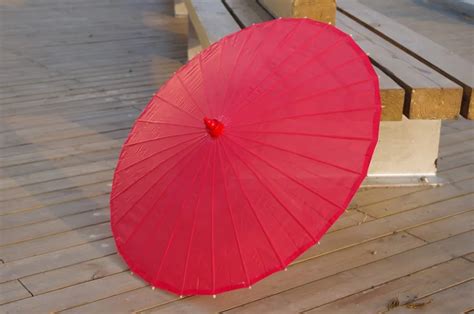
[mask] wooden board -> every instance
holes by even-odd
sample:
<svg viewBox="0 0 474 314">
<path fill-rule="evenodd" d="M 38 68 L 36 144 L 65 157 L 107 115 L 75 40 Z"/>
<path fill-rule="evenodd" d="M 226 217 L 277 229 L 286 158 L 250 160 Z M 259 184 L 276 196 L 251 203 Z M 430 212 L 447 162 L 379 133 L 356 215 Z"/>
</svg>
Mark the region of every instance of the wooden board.
<svg viewBox="0 0 474 314">
<path fill-rule="evenodd" d="M 183 0 L 174 0 L 174 11 L 176 16 L 186 16 L 187 14 L 186 6 L 185 5 Z"/>
<path fill-rule="evenodd" d="M 274 18 L 266 11 L 254 0 L 223 0 L 223 1 L 227 8 L 239 25 L 243 28 L 250 26 L 250 25 L 267 21 L 271 20 Z"/>
<path fill-rule="evenodd" d="M 212 0 L 185 0 L 186 5 L 190 19 L 194 26 L 194 28 L 201 44 L 204 49 L 208 47 L 212 43 L 231 33 L 238 31 L 240 28 L 222 3 L 223 2 Z"/>
<path fill-rule="evenodd" d="M 336 0 L 258 0 L 265 8 L 275 16 L 290 17 L 297 17 L 301 18 L 306 17 L 325 23 L 336 24 Z"/>
<path fill-rule="evenodd" d="M 387 311 L 388 305 L 393 303 L 394 300 L 398 301 L 398 306 L 402 306 L 419 298 L 433 293 L 448 287 L 461 283 L 470 277 L 474 276 L 474 268 L 472 264 L 460 258 L 451 261 L 425 269 L 410 276 L 406 276 L 386 283 L 371 289 L 362 291 L 350 296 L 313 309 L 308 312 L 313 314 L 320 313 L 364 312 L 375 313 L 381 313 Z"/>
<path fill-rule="evenodd" d="M 114 254 L 107 256 L 98 258 L 79 263 L 45 272 L 21 278 L 22 282 L 27 286 L 29 290 L 33 295 L 37 295 L 60 289 L 66 287 L 116 274 L 126 271 L 128 267 L 124 262 L 120 256 L 116 254 Z"/>
<path fill-rule="evenodd" d="M 371 205 L 357 208 L 359 210 L 365 212 L 374 217 L 382 217 L 423 206 L 424 206 L 448 199 L 454 199 L 457 197 L 469 194 L 472 190 L 472 187 L 474 183 L 473 173 L 467 173 L 470 179 L 460 181 L 460 182 L 443 186 L 415 192 L 397 200 L 388 200 Z"/>
<path fill-rule="evenodd" d="M 405 100 L 405 90 L 390 77 L 378 67 L 374 64 L 374 68 L 378 76 L 379 80 L 380 92 L 382 108 L 381 121 L 401 121 L 403 114 L 403 108 Z"/>
<path fill-rule="evenodd" d="M 0 270 L 0 283 L 5 282 L 38 273 L 66 266 L 112 254 L 116 251 L 113 239 L 109 238 L 103 240 L 91 242 L 81 245 L 71 247 L 61 250 L 48 252 L 48 253 L 30 257 L 14 261 L 4 264 Z"/>
<path fill-rule="evenodd" d="M 109 221 L 110 217 L 110 213 L 108 209 L 100 209 L 86 212 L 74 215 L 67 216 L 60 219 L 50 220 L 32 225 L 28 225 L 21 227 L 12 228 L 0 230 L 0 248 L 9 245 L 35 239 L 46 236 L 80 228 L 85 226 L 94 225 Z"/>
<path fill-rule="evenodd" d="M 408 230 L 409 233 L 417 237 L 429 242 L 437 241 L 461 233 L 466 232 L 470 230 L 474 230 L 474 211 L 469 211 L 458 215 L 454 216 L 441 220 L 437 221 L 414 228 Z"/>
<path fill-rule="evenodd" d="M 450 288 L 425 297 L 425 298 L 418 299 L 410 303 L 403 307 L 396 308 L 393 312 L 394 314 L 409 313 L 470 313 L 473 309 L 473 303 L 472 303 L 474 287 L 474 280 L 469 280 L 469 281 L 456 285 Z"/>
<path fill-rule="evenodd" d="M 453 119 L 458 116 L 462 99 L 462 88 L 439 73 L 384 39 L 376 35 L 366 28 L 346 16 L 342 15 L 338 17 L 338 27 L 345 32 L 351 34 L 356 42 L 364 51 L 370 55 L 371 60 L 389 76 L 405 88 L 405 95 L 404 114 L 411 119 Z"/>
<path fill-rule="evenodd" d="M 31 297 L 31 295 L 18 280 L 15 280 L 11 281 L 0 284 L 0 305 L 29 297 Z"/>
<path fill-rule="evenodd" d="M 25 313 L 47 313 L 59 311 L 68 308 L 81 305 L 95 300 L 112 296 L 125 291 L 145 286 L 144 282 L 126 272 L 90 281 L 55 291 L 0 306 L 0 311 L 4 313 L 8 312 Z"/>
<path fill-rule="evenodd" d="M 92 241 L 96 241 L 112 237 L 109 221 L 104 223 L 96 224 L 92 224 L 85 227 L 56 233 L 51 235 L 36 238 L 0 248 L 0 255 L 5 263 L 6 263 L 48 253 L 48 252 L 57 251 L 71 247 L 86 244 Z"/>
<path fill-rule="evenodd" d="M 409 53 L 414 57 L 422 61 L 462 86 L 464 91 L 461 112 L 463 116 L 469 119 L 474 119 L 474 97 L 473 93 L 474 81 L 474 65 L 447 49 L 425 37 L 421 36 L 412 30 L 375 11 L 355 0 L 338 0 L 337 4 L 340 11 L 361 23 L 369 29 L 395 44 L 401 49 Z"/>
</svg>

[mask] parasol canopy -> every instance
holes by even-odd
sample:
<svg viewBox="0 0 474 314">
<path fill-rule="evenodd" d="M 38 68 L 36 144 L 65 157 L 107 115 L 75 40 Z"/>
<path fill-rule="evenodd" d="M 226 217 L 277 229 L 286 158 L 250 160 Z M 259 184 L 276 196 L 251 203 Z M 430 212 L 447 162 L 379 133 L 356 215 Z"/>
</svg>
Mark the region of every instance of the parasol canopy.
<svg viewBox="0 0 474 314">
<path fill-rule="evenodd" d="M 252 26 L 222 39 L 205 50 L 181 68 L 153 97 L 136 122 L 122 150 L 115 173 L 111 197 L 111 225 L 119 252 L 134 272 L 153 285 L 181 295 L 198 294 L 213 294 L 250 285 L 276 271 L 281 270 L 307 249 L 315 244 L 344 211 L 366 174 L 377 141 L 381 107 L 377 77 L 367 56 L 350 37 L 333 26 L 306 19 L 280 19 Z"/>
</svg>

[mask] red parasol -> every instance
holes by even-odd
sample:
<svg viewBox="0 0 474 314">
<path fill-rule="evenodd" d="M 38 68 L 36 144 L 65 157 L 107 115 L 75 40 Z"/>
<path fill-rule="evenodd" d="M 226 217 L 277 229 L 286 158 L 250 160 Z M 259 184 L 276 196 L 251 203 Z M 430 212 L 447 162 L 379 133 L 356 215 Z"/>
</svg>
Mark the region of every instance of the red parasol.
<svg viewBox="0 0 474 314">
<path fill-rule="evenodd" d="M 122 150 L 114 178 L 111 200 L 112 227 L 119 252 L 134 272 L 153 285 L 180 294 L 212 294 L 247 286 L 272 273 L 282 269 L 318 240 L 344 211 L 365 176 L 377 140 L 381 106 L 377 78 L 368 58 L 349 36 L 332 26 L 305 19 L 280 19 L 252 26 L 229 36 L 211 46 L 180 69 L 155 95 L 136 122 Z"/>
</svg>

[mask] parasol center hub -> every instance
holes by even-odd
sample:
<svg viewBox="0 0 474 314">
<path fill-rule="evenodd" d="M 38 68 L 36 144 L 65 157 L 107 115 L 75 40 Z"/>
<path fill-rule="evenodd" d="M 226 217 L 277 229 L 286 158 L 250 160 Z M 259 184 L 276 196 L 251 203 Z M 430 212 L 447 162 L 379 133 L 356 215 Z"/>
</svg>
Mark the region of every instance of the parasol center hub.
<svg viewBox="0 0 474 314">
<path fill-rule="evenodd" d="M 204 123 L 210 135 L 215 138 L 219 136 L 223 133 L 224 127 L 223 123 L 216 119 L 212 119 L 205 117 L 204 119 Z"/>
</svg>

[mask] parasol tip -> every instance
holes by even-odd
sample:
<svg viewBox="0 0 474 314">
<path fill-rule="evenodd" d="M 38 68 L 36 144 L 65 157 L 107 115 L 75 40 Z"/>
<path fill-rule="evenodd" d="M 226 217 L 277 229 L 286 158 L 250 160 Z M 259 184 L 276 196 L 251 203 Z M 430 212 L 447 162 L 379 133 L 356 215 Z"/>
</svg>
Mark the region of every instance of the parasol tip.
<svg viewBox="0 0 474 314">
<path fill-rule="evenodd" d="M 205 117 L 203 120 L 206 127 L 210 135 L 215 138 L 219 136 L 223 133 L 224 127 L 224 125 L 220 121 L 216 119 L 212 119 Z"/>
</svg>

